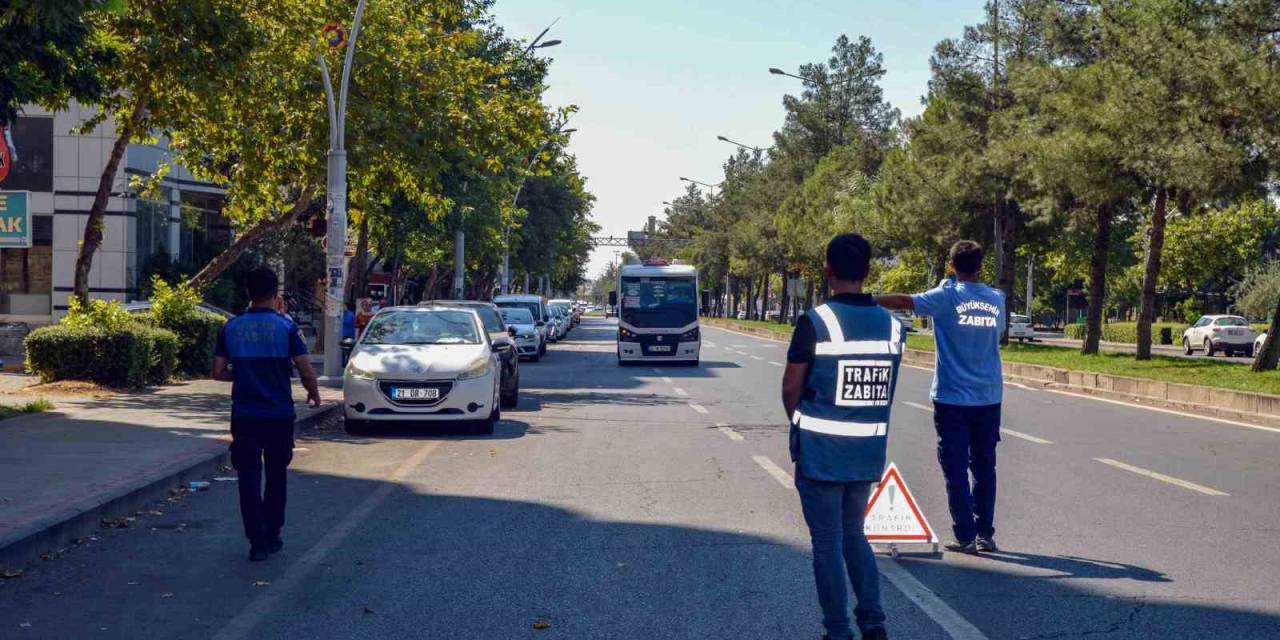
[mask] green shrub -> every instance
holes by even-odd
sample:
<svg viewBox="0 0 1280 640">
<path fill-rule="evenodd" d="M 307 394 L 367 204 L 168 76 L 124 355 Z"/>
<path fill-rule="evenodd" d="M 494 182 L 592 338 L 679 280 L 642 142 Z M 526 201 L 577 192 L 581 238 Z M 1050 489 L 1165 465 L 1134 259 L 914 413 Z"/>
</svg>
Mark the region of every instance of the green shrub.
<svg viewBox="0 0 1280 640">
<path fill-rule="evenodd" d="M 59 324 L 74 330 L 93 328 L 108 330 L 117 330 L 133 323 L 133 318 L 121 305 L 118 301 L 90 300 L 87 307 L 81 303 L 78 297 L 70 296 L 68 311 Z"/>
<path fill-rule="evenodd" d="M 219 315 L 203 311 L 198 309 L 188 316 L 179 316 L 168 323 L 162 323 L 154 313 L 138 314 L 138 321 L 170 331 L 177 335 L 179 342 L 177 357 L 177 371 L 185 375 L 196 376 L 207 376 L 211 373 L 213 356 L 218 335 L 225 323 L 225 319 Z"/>
<path fill-rule="evenodd" d="M 63 324 L 36 329 L 26 337 L 27 369 L 45 382 L 64 380 L 84 380 L 114 387 L 139 387 L 149 384 L 161 384 L 169 380 L 177 364 L 178 337 L 172 332 L 135 323 L 131 323 L 115 329 L 87 326 L 74 327 Z"/>
<path fill-rule="evenodd" d="M 1132 322 L 1119 322 L 1117 323 L 1107 323 L 1102 326 L 1101 341 L 1131 344 L 1137 344 L 1137 324 Z M 1179 343 L 1182 333 L 1188 325 L 1181 323 L 1152 323 L 1152 342 L 1158 344 L 1161 328 L 1170 328 L 1175 343 Z M 1072 339 L 1083 340 L 1085 335 L 1085 323 L 1076 323 L 1065 326 L 1065 336 Z"/>
</svg>

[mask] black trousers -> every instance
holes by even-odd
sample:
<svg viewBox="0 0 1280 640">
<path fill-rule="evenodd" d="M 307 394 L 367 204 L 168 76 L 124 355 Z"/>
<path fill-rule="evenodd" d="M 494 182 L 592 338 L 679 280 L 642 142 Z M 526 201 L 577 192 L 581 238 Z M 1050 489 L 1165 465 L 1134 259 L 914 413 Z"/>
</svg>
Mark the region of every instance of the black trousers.
<svg viewBox="0 0 1280 640">
<path fill-rule="evenodd" d="M 279 537 L 285 518 L 287 469 L 293 457 L 294 431 L 294 418 L 262 418 L 236 417 L 231 422 L 232 442 L 230 449 L 232 464 L 238 473 L 240 507 L 245 534 L 252 545 L 262 544 Z"/>
</svg>

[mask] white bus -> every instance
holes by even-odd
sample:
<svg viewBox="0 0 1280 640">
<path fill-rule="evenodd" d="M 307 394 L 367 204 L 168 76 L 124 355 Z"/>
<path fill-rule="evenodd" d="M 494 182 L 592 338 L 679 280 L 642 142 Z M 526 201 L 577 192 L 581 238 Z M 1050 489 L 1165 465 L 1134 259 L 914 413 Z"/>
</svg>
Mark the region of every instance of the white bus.
<svg viewBox="0 0 1280 640">
<path fill-rule="evenodd" d="M 625 265 L 621 267 L 615 296 L 618 313 L 617 357 L 620 363 L 641 362 L 675 362 L 693 365 L 698 364 L 700 355 L 699 304 L 697 269 L 690 265 L 672 265 L 660 260 L 651 260 L 643 264 Z"/>
</svg>

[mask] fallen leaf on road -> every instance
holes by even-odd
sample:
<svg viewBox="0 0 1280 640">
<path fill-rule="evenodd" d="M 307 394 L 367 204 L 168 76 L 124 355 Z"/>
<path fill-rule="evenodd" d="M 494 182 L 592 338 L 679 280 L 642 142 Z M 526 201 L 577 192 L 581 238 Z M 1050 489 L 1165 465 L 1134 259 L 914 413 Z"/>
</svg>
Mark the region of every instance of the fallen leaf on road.
<svg viewBox="0 0 1280 640">
<path fill-rule="evenodd" d="M 24 572 L 22 569 L 10 568 L 0 568 L 0 578 L 8 579 L 15 578 L 22 576 Z"/>
<path fill-rule="evenodd" d="M 174 596 L 174 594 L 172 593 L 163 593 L 165 594 L 161 594 L 161 598 L 170 598 Z"/>
<path fill-rule="evenodd" d="M 363 607 L 363 613 L 366 614 L 373 614 L 375 610 L 373 610 L 367 606 Z"/>
<path fill-rule="evenodd" d="M 489 452 L 490 456 L 492 457 L 496 457 L 496 450 L 494 449 L 490 449 Z"/>
<path fill-rule="evenodd" d="M 0 497 L 0 502 L 11 502 L 13 498 L 9 497 Z"/>
<path fill-rule="evenodd" d="M 532 628 L 536 630 L 545 630 L 550 628 L 551 624 L 548 622 L 539 620 L 541 621 L 536 621 L 532 624 Z"/>
<path fill-rule="evenodd" d="M 101 524 L 104 528 L 128 528 L 137 519 L 133 517 L 119 517 L 115 518 L 106 518 L 102 519 Z"/>
<path fill-rule="evenodd" d="M 258 580 L 258 581 L 253 582 L 253 585 L 259 587 L 267 586 L 271 584 L 269 581 L 262 580 Z"/>
<path fill-rule="evenodd" d="M 238 478 L 233 476 L 219 476 L 212 479 L 217 482 L 234 482 L 238 481 Z"/>
<path fill-rule="evenodd" d="M 29 628 L 33 625 L 28 621 L 26 621 L 18 625 L 22 628 Z"/>
</svg>

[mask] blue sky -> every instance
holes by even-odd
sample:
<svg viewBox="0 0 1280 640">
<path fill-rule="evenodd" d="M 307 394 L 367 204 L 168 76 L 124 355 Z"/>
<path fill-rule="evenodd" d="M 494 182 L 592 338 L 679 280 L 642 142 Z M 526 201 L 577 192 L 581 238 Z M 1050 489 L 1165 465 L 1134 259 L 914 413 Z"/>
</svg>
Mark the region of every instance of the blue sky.
<svg viewBox="0 0 1280 640">
<path fill-rule="evenodd" d="M 578 129 L 570 146 L 597 200 L 594 215 L 606 234 L 619 235 L 642 226 L 649 215 L 662 215 L 663 204 L 683 191 L 679 176 L 718 183 L 723 162 L 734 149 L 715 138 L 720 134 L 751 145 L 768 146 L 771 133 L 782 123 L 782 95 L 799 92 L 799 81 L 766 73 L 775 66 L 794 73 L 801 63 L 824 60 L 838 35 L 868 35 L 885 57 L 885 97 L 906 116 L 918 114 L 929 76 L 928 60 L 936 41 L 961 34 L 964 26 L 983 19 L 983 0 L 647 0 L 640 2 L 609 0 L 498 0 L 494 10 L 499 22 L 513 38 L 531 38 L 558 17 L 559 21 L 546 37 L 564 40 L 562 45 L 541 52 L 553 58 L 547 100 L 552 105 L 575 104 L 581 109 L 569 125 Z M 592 278 L 614 257 L 611 249 L 594 252 L 588 274 Z"/>
</svg>

